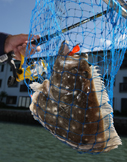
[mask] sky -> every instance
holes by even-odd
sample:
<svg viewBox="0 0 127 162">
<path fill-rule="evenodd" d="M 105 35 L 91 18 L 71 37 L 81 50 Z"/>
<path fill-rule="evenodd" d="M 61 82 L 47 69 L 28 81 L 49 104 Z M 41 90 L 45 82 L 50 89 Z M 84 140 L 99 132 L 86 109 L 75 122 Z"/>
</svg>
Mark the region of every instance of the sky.
<svg viewBox="0 0 127 162">
<path fill-rule="evenodd" d="M 29 34 L 30 21 L 32 12 L 35 6 L 35 1 L 37 0 L 0 0 L 0 32 L 3 32 L 14 35 L 14 34 L 18 34 L 22 33 Z M 102 17 L 101 17 L 97 19 L 96 25 L 97 25 L 95 30 L 95 25 L 93 22 L 89 22 L 84 30 L 86 32 L 86 37 L 84 37 L 86 41 L 87 47 L 86 45 L 82 51 L 85 52 L 90 50 L 92 49 L 89 49 L 94 47 L 94 50 L 101 50 L 101 46 L 104 46 L 105 43 L 108 48 L 112 43 L 110 39 L 112 38 L 108 37 L 106 39 L 103 37 L 102 37 L 97 40 L 98 34 L 99 32 L 103 30 L 101 23 L 98 24 L 99 19 L 101 20 Z M 96 32 L 96 40 L 94 45 L 94 43 L 92 44 L 93 37 L 92 39 L 92 36 L 91 38 L 89 33 L 93 33 L 91 32 Z M 95 7 L 94 13 L 95 11 L 100 12 L 102 11 L 100 10 L 98 11 Z M 123 36 L 125 39 L 125 34 L 119 39 L 123 39 Z M 45 25 L 45 21 L 43 21 L 42 25 Z M 88 1 L 90 4 L 90 0 L 88 0 L 84 1 L 86 2 Z M 95 2 L 98 2 L 100 0 L 95 0 Z M 105 25 L 105 22 L 103 22 L 103 25 Z M 86 13 L 85 10 L 84 8 L 84 13 Z M 39 34 L 37 33 L 32 33 L 35 34 Z M 89 31 L 87 31 L 88 29 L 89 27 Z M 79 38 L 79 42 L 81 41 Z M 92 15 L 94 14 L 93 12 Z M 57 27 L 56 29 L 58 30 Z M 119 42 L 121 41 L 116 41 Z M 80 0 L 82 1 L 84 0 Z M 71 7 L 73 7 L 72 5 Z M 69 14 L 71 14 L 70 12 Z M 82 41 L 84 41 L 83 39 Z M 88 8 L 87 9 L 88 11 Z M 77 19 L 76 20 L 77 22 Z M 85 42 L 84 43 L 85 45 Z"/>
<path fill-rule="evenodd" d="M 34 8 L 35 4 L 35 0 L 0 0 L 0 32 L 3 32 L 14 35 L 14 34 L 18 34 L 23 33 L 27 34 L 29 33 L 29 29 L 31 16 L 32 11 Z"/>
</svg>

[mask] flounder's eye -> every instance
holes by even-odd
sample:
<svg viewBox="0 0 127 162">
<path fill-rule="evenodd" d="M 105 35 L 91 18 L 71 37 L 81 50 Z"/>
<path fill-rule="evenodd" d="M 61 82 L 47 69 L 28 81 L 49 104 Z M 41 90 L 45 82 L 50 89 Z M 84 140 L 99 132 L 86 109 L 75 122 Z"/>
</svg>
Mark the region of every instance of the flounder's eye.
<svg viewBox="0 0 127 162">
<path fill-rule="evenodd" d="M 74 68 L 70 71 L 75 74 L 76 73 L 78 73 L 78 69 L 76 68 Z"/>
<path fill-rule="evenodd" d="M 86 78 L 88 78 L 88 72 L 87 71 L 83 71 L 83 76 Z"/>
</svg>

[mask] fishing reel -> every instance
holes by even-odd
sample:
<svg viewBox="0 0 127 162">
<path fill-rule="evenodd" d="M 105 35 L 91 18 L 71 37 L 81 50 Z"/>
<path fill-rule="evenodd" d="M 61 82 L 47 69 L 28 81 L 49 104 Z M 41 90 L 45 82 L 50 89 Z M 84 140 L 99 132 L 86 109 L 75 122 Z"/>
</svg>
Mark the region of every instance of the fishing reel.
<svg viewBox="0 0 127 162">
<path fill-rule="evenodd" d="M 36 61 L 31 63 L 33 64 L 26 66 L 28 67 L 23 68 L 24 61 L 24 57 L 25 56 L 21 55 L 21 62 L 19 68 L 17 68 L 13 59 L 13 58 L 15 55 L 11 52 L 10 51 L 7 55 L 8 57 L 7 62 L 10 66 L 12 69 L 13 75 L 11 76 L 9 76 L 7 83 L 8 87 L 12 87 L 16 82 L 20 82 L 24 80 L 24 79 L 28 79 L 32 81 L 38 78 L 38 76 L 42 76 L 44 77 L 47 73 L 47 65 L 43 59 L 42 61 L 42 59 L 36 62 Z"/>
<path fill-rule="evenodd" d="M 15 56 L 12 51 L 7 54 L 2 55 L 3 58 L 5 58 L 1 61 L 3 62 L 7 62 L 10 66 L 12 68 L 13 76 L 10 76 L 8 79 L 7 84 L 9 87 L 15 84 L 16 82 L 17 73 L 17 69 L 14 61 L 13 58 Z"/>
</svg>

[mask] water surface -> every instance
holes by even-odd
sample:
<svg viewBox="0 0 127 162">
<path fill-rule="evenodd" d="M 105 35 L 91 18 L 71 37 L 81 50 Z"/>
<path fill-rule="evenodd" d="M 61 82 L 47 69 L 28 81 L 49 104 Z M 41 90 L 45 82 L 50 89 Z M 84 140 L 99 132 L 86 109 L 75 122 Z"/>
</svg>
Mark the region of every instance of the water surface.
<svg viewBox="0 0 127 162">
<path fill-rule="evenodd" d="M 121 137 L 123 144 L 123 145 L 118 147 L 118 149 L 115 149 L 107 153 L 103 153 L 96 155 L 92 155 L 87 153 L 83 154 L 80 154 L 54 137 L 46 130 L 42 127 L 35 126 L 23 125 L 8 123 L 0 123 L 0 162 L 127 162 L 127 137 Z"/>
</svg>

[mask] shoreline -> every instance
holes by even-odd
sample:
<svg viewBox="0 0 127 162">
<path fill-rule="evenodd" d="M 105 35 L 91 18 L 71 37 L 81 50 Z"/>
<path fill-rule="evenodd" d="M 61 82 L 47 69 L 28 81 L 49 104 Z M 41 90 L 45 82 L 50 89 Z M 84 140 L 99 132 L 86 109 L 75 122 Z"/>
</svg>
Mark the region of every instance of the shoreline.
<svg viewBox="0 0 127 162">
<path fill-rule="evenodd" d="M 31 114 L 31 111 L 29 110 L 17 110 L 13 109 L 15 110 L 11 109 L 0 109 L 0 122 L 9 122 L 13 123 L 22 124 L 32 125 L 43 126 L 36 120 L 35 120 Z M 114 122 L 114 125 L 116 130 L 118 134 L 123 136 L 127 136 L 127 117 L 115 117 L 113 118 Z"/>
<path fill-rule="evenodd" d="M 11 109 L 0 109 L 0 121 L 3 122 L 11 122 L 21 124 L 36 125 L 40 125 L 41 127 L 41 124 L 36 120 L 34 120 L 33 116 L 31 114 L 30 110 L 17 110 L 13 109 L 15 110 Z"/>
</svg>

